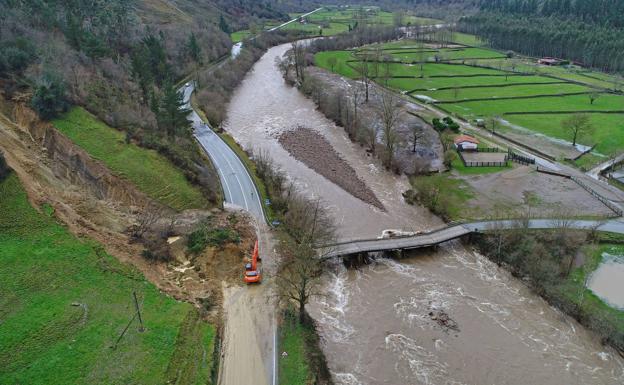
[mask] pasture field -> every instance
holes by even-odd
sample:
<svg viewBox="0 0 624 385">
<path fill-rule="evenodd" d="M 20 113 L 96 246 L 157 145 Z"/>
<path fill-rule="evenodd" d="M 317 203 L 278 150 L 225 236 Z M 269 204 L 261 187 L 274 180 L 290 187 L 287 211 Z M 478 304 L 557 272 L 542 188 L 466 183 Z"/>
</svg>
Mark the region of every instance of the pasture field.
<svg viewBox="0 0 624 385">
<path fill-rule="evenodd" d="M 108 126 L 82 108 L 77 107 L 52 122 L 55 127 L 94 158 L 103 162 L 111 171 L 133 183 L 136 187 L 152 198 L 174 209 L 179 210 L 209 207 L 209 204 L 197 186 L 193 186 L 179 169 L 158 152 L 140 147 L 134 144 L 125 142 L 125 136 L 122 132 Z"/>
<path fill-rule="evenodd" d="M 624 95 L 612 91 L 622 85 L 620 78 L 575 67 L 551 67 L 537 65 L 533 59 L 517 57 L 509 58 L 501 52 L 481 47 L 448 45 L 444 48 L 411 40 L 403 40 L 380 45 L 369 45 L 355 50 L 320 52 L 315 57 L 316 65 L 351 78 L 360 78 L 358 70 L 364 60 L 368 61 L 369 75 L 379 83 L 404 94 L 418 101 L 426 100 L 446 112 L 468 120 L 494 118 L 502 119 L 509 129 L 527 129 L 563 141 L 571 141 L 571 132 L 560 124 L 575 113 L 589 114 L 593 129 L 591 133 L 579 137 L 579 143 L 590 146 L 596 145 L 595 150 L 600 156 L 594 156 L 586 162 L 595 163 L 624 149 Z M 469 42 L 468 35 L 454 34 L 464 42 Z M 377 60 L 382 54 L 386 61 Z M 590 96 L 597 97 L 592 103 Z"/>
<path fill-rule="evenodd" d="M 347 6 L 338 7 L 329 6 L 306 17 L 304 24 L 296 21 L 283 27 L 282 29 L 302 31 L 312 36 L 316 36 L 322 34 L 322 36 L 331 36 L 346 32 L 348 32 L 350 27 L 366 25 L 395 25 L 395 15 L 390 12 L 381 11 L 378 6 Z M 418 17 L 414 15 L 406 14 L 402 17 L 403 24 L 420 25 L 428 25 L 441 23 L 440 20 Z M 252 35 L 249 30 L 241 30 L 231 34 L 232 41 L 236 43 Z M 283 23 L 275 21 L 267 23 L 263 28 L 267 29 Z M 299 17 L 302 13 L 292 13 L 288 15 L 293 19 Z"/>
<path fill-rule="evenodd" d="M 0 185 L 0 296 L 0 384 L 160 384 L 169 383 L 184 384 L 209 383 L 212 364 L 215 328 L 200 319 L 198 311 L 190 304 L 179 302 L 162 293 L 137 270 L 120 262 L 106 253 L 100 244 L 77 238 L 55 220 L 52 207 L 44 206 L 39 212 L 32 207 L 16 175 L 11 173 Z M 145 330 L 139 332 L 136 318 L 130 325 L 124 337 L 116 341 L 135 313 L 132 293 L 137 292 Z"/>
<path fill-rule="evenodd" d="M 242 31 L 233 32 L 230 36 L 233 43 L 237 43 L 242 41 L 247 38 L 252 34 L 249 30 L 240 30 Z"/>
</svg>

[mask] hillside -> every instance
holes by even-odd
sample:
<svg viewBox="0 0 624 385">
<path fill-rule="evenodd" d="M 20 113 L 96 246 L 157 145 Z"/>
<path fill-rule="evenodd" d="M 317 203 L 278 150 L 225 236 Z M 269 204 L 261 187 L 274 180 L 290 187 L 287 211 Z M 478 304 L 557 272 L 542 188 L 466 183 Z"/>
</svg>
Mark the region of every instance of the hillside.
<svg viewBox="0 0 624 385">
<path fill-rule="evenodd" d="M 130 266 L 121 264 L 94 242 L 77 239 L 55 220 L 51 206 L 42 206 L 39 212 L 31 207 L 16 174 L 10 174 L 0 185 L 0 258 L 3 267 L 0 271 L 0 315 L 2 319 L 0 330 L 0 380 L 3 384 L 122 383 L 161 384 L 169 380 L 177 381 L 178 371 L 184 370 L 193 382 L 205 382 L 210 375 L 215 329 L 210 324 L 196 322 L 200 315 L 193 306 L 175 300 L 163 294 L 138 271 Z M 139 299 L 145 331 L 140 333 L 138 321 L 131 322 L 134 313 L 133 292 Z M 180 363 L 173 353 L 181 349 L 201 352 Z M 129 328 L 124 336 L 119 338 L 127 324 Z"/>
</svg>

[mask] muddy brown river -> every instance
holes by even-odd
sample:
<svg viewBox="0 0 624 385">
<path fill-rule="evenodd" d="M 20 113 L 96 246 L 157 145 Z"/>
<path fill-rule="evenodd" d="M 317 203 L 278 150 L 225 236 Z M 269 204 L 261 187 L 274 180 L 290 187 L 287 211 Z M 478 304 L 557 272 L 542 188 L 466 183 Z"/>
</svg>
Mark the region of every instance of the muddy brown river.
<svg viewBox="0 0 624 385">
<path fill-rule="evenodd" d="M 418 252 L 400 260 L 379 257 L 376 263 L 357 270 L 347 269 L 340 263 L 333 264 L 324 279 L 325 297 L 310 305 L 310 311 L 319 324 L 325 352 L 336 384 L 565 384 L 624 384 L 624 360 L 610 348 L 601 346 L 595 337 L 574 321 L 551 307 L 517 280 L 482 256 L 456 242 L 445 245 L 434 252 Z M 318 112 L 312 102 L 284 83 L 275 65 L 275 58 L 284 54 L 289 45 L 274 47 L 255 65 L 233 97 L 225 127 L 246 149 L 266 150 L 300 190 L 312 197 L 320 197 L 333 214 L 339 226 L 341 239 L 377 236 L 383 229 L 394 228 L 414 231 L 443 224 L 425 210 L 404 204 L 401 194 L 407 187 L 407 180 L 387 173 L 358 146 L 350 143 L 343 131 Z M 278 143 L 279 133 L 298 126 L 310 127 L 322 134 L 370 187 L 387 209 L 382 211 L 355 198 L 289 155 Z M 456 323 L 457 329 L 443 328 L 431 315 L 444 311 Z"/>
</svg>

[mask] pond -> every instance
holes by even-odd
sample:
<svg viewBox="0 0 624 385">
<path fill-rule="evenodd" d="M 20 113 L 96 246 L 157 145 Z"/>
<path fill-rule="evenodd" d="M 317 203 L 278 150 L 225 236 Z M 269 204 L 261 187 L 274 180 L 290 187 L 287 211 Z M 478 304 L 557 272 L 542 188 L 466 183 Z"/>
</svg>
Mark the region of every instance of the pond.
<svg viewBox="0 0 624 385">
<path fill-rule="evenodd" d="M 612 306 L 620 310 L 624 310 L 624 256 L 620 255 L 612 255 L 608 253 L 602 253 L 602 262 L 592 274 L 588 283 L 588 288 L 594 292 L 599 297 Z"/>
</svg>

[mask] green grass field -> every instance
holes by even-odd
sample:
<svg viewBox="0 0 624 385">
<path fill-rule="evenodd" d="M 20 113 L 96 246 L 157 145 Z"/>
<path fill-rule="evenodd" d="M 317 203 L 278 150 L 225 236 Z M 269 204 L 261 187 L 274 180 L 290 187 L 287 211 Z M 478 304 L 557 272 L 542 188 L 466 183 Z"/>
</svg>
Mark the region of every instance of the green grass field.
<svg viewBox="0 0 624 385">
<path fill-rule="evenodd" d="M 48 206 L 41 214 L 31 207 L 16 175 L 12 174 L 0 184 L 0 316 L 0 383 L 8 385 L 27 384 L 209 384 L 215 328 L 200 320 L 197 311 L 189 304 L 179 302 L 163 294 L 138 271 L 106 254 L 101 246 L 93 242 L 76 238 L 55 220 Z M 132 292 L 137 291 L 146 331 L 140 333 L 135 320 L 115 349 L 111 347 L 134 314 Z"/>
<path fill-rule="evenodd" d="M 133 144 L 125 144 L 125 137 L 123 133 L 108 126 L 82 108 L 73 108 L 70 112 L 53 121 L 53 125 L 93 157 L 101 161 L 113 172 L 131 182 L 147 195 L 160 202 L 177 210 L 196 208 L 207 208 L 209 204 L 199 189 L 189 183 L 182 172 L 163 156 L 152 150 L 145 149 Z"/>
<path fill-rule="evenodd" d="M 280 350 L 287 352 L 287 356 L 279 356 L 279 371 L 280 375 L 279 380 L 280 384 L 287 385 L 304 385 L 308 384 L 311 377 L 310 369 L 307 363 L 305 351 L 305 336 L 308 331 L 301 325 L 294 320 L 290 319 L 286 319 L 280 327 Z"/>
<path fill-rule="evenodd" d="M 369 62 L 370 76 L 389 87 L 418 99 L 420 95 L 444 102 L 438 106 L 445 111 L 469 120 L 478 118 L 501 117 L 510 123 L 557 139 L 571 141 L 571 133 L 560 125 L 562 121 L 575 113 L 588 113 L 594 129 L 591 133 L 580 138 L 579 143 L 586 145 L 595 145 L 598 153 L 609 156 L 621 152 L 624 147 L 624 113 L 607 114 L 600 111 L 624 111 L 624 95 L 611 93 L 617 78 L 607 74 L 594 72 L 587 69 L 539 66 L 527 58 L 508 58 L 500 52 L 482 47 L 446 48 L 423 47 L 421 42 L 402 40 L 378 45 L 370 45 L 349 51 L 332 51 L 318 53 L 315 58 L 316 65 L 351 78 L 359 78 L 357 68 L 364 55 L 373 58 L 378 47 L 382 47 L 382 55 L 391 55 L 394 61 L 389 64 L 374 64 Z M 455 34 L 455 39 L 460 43 L 473 46 L 482 45 L 473 35 Z M 594 163 L 604 158 L 593 156 L 583 162 Z M 599 93 L 600 97 L 591 104 L 589 96 L 593 93 Z M 542 114 L 520 115 L 525 112 L 541 112 Z M 471 99 L 487 99 L 476 101 L 465 101 Z M 415 63 L 425 59 L 425 64 Z M 332 57 L 337 62 L 332 66 Z M 551 112 L 565 112 L 555 115 Z"/>
<path fill-rule="evenodd" d="M 242 31 L 237 31 L 230 34 L 231 39 L 233 43 L 237 43 L 247 38 L 252 34 L 249 30 L 240 30 Z"/>
<path fill-rule="evenodd" d="M 569 83 L 567 84 L 557 84 L 553 85 L 549 84 L 537 85 L 522 85 L 502 87 L 469 88 L 463 89 L 459 87 L 452 89 L 433 91 L 424 91 L 419 93 L 440 101 L 450 101 L 459 102 L 466 99 L 497 98 L 520 97 L 543 95 L 552 95 L 585 92 L 590 92 L 593 90 L 584 86 Z"/>
<path fill-rule="evenodd" d="M 293 30 L 305 32 L 313 36 L 322 34 L 322 36 L 332 36 L 349 31 L 349 27 L 368 25 L 393 25 L 395 22 L 395 14 L 379 10 L 377 6 L 358 7 L 345 6 L 340 8 L 336 7 L 327 7 L 306 17 L 306 23 L 301 23 L 296 21 L 283 27 L 286 30 Z M 403 17 L 403 24 L 420 25 L 428 25 L 441 23 L 441 20 L 419 17 L 407 13 Z M 230 35 L 233 42 L 236 43 L 252 35 L 248 29 L 234 32 Z M 273 21 L 265 24 L 264 28 L 267 29 L 282 24 L 282 21 Z M 294 19 L 302 14 L 297 13 L 292 13 L 288 15 Z"/>
</svg>

